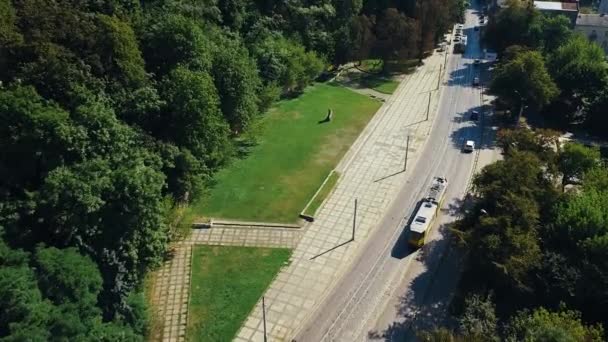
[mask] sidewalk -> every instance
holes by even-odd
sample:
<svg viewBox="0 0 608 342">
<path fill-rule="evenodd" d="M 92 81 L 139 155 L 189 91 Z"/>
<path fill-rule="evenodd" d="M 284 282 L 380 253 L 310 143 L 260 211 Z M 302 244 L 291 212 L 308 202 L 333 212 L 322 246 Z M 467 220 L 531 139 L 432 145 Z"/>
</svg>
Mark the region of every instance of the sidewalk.
<svg viewBox="0 0 608 342">
<path fill-rule="evenodd" d="M 442 64 L 445 60 L 443 54 L 436 54 L 425 60 L 425 64 L 403 81 L 395 93 L 383 106 L 368 125 L 337 168 L 342 176 L 334 191 L 317 213 L 315 221 L 306 230 L 293 254 L 290 265 L 282 270 L 265 293 L 266 315 L 266 325 L 268 341 L 289 341 L 314 312 L 315 308 L 332 289 L 335 283 L 349 267 L 366 241 L 366 237 L 375 229 L 406 180 L 409 171 L 403 173 L 405 157 L 406 137 L 410 135 L 407 165 L 407 170 L 412 170 L 432 126 L 439 100 L 437 89 Z M 237 335 L 236 341 L 264 341 L 261 301 L 253 310 Z M 358 202 L 355 237 L 352 241 L 354 204 L 356 198 Z M 430 114 L 427 122 L 427 107 Z"/>
<path fill-rule="evenodd" d="M 191 271 L 191 259 L 193 246 L 202 245 L 243 246 L 252 247 L 295 248 L 302 234 L 302 229 L 284 228 L 242 227 L 220 227 L 222 228 L 194 229 L 189 237 L 173 246 L 172 255 L 155 274 L 153 278 L 152 293 L 154 316 L 158 321 L 158 329 L 151 334 L 151 341 L 168 341 L 172 342 L 185 341 L 187 321 Z"/>
</svg>

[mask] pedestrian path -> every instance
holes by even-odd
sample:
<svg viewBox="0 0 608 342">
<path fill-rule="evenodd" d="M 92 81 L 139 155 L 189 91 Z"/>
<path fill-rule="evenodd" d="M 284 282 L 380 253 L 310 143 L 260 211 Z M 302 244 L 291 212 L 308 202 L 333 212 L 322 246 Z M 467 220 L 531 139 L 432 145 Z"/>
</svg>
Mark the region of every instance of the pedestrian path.
<svg viewBox="0 0 608 342">
<path fill-rule="evenodd" d="M 172 342 L 185 341 L 185 336 L 187 324 L 188 297 L 190 286 L 190 277 L 192 249 L 192 245 L 179 243 L 174 246 L 169 258 L 163 265 L 153 276 L 152 293 L 152 299 L 154 311 L 153 318 L 158 326 L 158 330 L 152 332 L 151 337 L 152 341 L 168 341 Z"/>
<path fill-rule="evenodd" d="M 307 227 L 293 253 L 290 265 L 282 270 L 265 293 L 265 305 L 266 329 L 268 341 L 290 341 L 297 332 L 314 312 L 315 308 L 332 289 L 334 284 L 348 268 L 364 244 L 368 235 L 372 233 L 401 188 L 405 184 L 407 176 L 416 161 L 430 131 L 439 101 L 438 87 L 441 67 L 445 60 L 444 55 L 436 54 L 426 59 L 424 65 L 402 82 L 393 96 L 389 98 L 372 120 L 344 158 L 336 168 L 342 175 L 335 189 L 315 217 L 315 221 Z M 261 302 L 259 302 L 239 331 L 236 341 L 264 341 L 264 328 Z M 403 172 L 407 155 L 407 170 Z M 357 204 L 355 218 L 355 199 Z"/>
<path fill-rule="evenodd" d="M 258 247 L 281 248 L 295 248 L 302 234 L 303 229 L 291 228 L 245 227 L 228 227 L 201 229 L 193 229 L 191 235 L 184 240 L 174 245 L 169 257 L 160 269 L 156 271 L 153 277 L 152 294 L 153 306 L 155 310 L 154 317 L 158 322 L 158 331 L 154 331 L 151 336 L 153 341 L 167 341 L 172 342 L 185 341 L 187 322 L 190 282 L 192 248 L 196 245 L 212 245 Z"/>
<path fill-rule="evenodd" d="M 302 229 L 286 228 L 277 228 L 233 227 L 202 229 L 195 229 L 185 243 L 192 244 L 235 246 L 265 247 L 276 248 L 295 248 L 301 236 Z"/>
</svg>

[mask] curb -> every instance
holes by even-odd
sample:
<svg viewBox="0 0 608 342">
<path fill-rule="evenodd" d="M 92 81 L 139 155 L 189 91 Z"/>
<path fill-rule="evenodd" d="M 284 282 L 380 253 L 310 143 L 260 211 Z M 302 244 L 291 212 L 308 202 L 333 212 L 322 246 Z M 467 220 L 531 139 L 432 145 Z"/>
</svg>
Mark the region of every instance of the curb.
<svg viewBox="0 0 608 342">
<path fill-rule="evenodd" d="M 264 228 L 300 229 L 302 226 L 296 224 L 280 223 L 262 222 L 240 221 L 218 220 L 211 219 L 209 222 L 195 222 L 192 224 L 192 228 L 197 229 L 225 228 L 243 228 L 247 227 Z"/>
</svg>

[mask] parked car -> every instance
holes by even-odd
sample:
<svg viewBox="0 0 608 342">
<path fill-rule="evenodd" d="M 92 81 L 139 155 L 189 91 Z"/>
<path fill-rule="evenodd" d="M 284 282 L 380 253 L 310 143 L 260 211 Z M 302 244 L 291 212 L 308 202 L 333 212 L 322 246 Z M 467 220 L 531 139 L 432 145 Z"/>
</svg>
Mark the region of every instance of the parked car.
<svg viewBox="0 0 608 342">
<path fill-rule="evenodd" d="M 473 152 L 475 148 L 475 142 L 471 140 L 467 140 L 464 145 L 463 147 L 463 151 L 469 153 Z"/>
<path fill-rule="evenodd" d="M 479 119 L 479 112 L 477 111 L 472 111 L 470 117 L 471 120 L 474 121 L 478 121 Z"/>
<path fill-rule="evenodd" d="M 479 26 L 475 26 L 474 29 L 475 31 L 479 31 Z"/>
<path fill-rule="evenodd" d="M 475 59 L 474 61 L 474 65 L 478 66 L 478 64 L 479 66 L 481 62 L 480 59 Z"/>
<path fill-rule="evenodd" d="M 473 85 L 475 86 L 479 86 L 480 85 L 480 81 L 478 77 L 475 77 L 473 81 Z"/>
</svg>

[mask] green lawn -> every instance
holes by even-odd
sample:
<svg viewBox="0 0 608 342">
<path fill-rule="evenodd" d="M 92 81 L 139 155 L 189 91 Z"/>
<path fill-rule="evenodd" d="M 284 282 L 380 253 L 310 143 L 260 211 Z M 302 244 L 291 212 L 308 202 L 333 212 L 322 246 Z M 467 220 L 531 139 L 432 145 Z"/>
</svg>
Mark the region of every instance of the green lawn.
<svg viewBox="0 0 608 342">
<path fill-rule="evenodd" d="M 373 75 L 375 76 L 370 76 L 366 77 L 363 81 L 363 85 L 382 93 L 387 94 L 392 94 L 397 88 L 400 82 L 385 77 L 379 76 Z"/>
<path fill-rule="evenodd" d="M 193 249 L 192 274 L 187 333 L 187 340 L 200 342 L 205 341 L 231 341 L 246 318 L 281 267 L 287 264 L 292 251 L 285 249 L 213 246 L 198 246 Z"/>
<path fill-rule="evenodd" d="M 329 176 L 326 182 L 317 194 L 313 199 L 304 214 L 313 217 L 320 206 L 324 200 L 331 192 L 331 191 L 335 186 L 339 178 L 339 172 L 332 172 Z"/>
<path fill-rule="evenodd" d="M 351 91 L 339 85 L 327 84 L 316 84 L 298 98 L 279 102 L 268 112 L 262 121 L 257 145 L 246 158 L 236 160 L 229 166 L 218 173 L 215 178 L 216 184 L 209 192 L 195 203 L 193 209 L 199 216 L 219 218 L 279 222 L 295 222 L 300 212 L 314 194 L 329 172 L 333 169 L 380 106 L 380 102 Z M 333 108 L 334 115 L 331 122 L 319 123 L 325 118 L 328 108 Z"/>
</svg>

